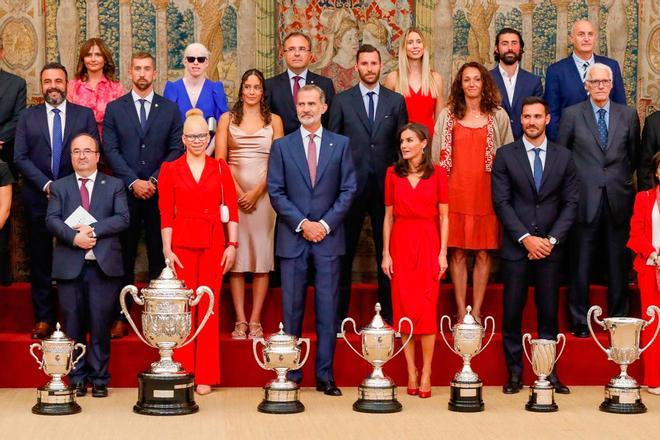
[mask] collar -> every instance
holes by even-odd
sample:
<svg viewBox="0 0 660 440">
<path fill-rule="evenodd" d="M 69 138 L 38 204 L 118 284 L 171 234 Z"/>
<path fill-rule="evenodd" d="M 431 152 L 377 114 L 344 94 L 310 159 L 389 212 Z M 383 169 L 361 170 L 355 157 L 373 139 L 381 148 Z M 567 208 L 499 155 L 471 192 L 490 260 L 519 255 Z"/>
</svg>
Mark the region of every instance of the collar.
<svg viewBox="0 0 660 440">
<path fill-rule="evenodd" d="M 287 73 L 290 81 L 296 76 L 298 76 L 306 81 L 307 81 L 306 78 L 308 73 L 308 69 L 306 69 L 298 75 L 289 69 L 287 69 Z"/>
<path fill-rule="evenodd" d="M 547 136 L 546 136 L 542 144 L 538 147 L 537 147 L 528 140 L 526 138 L 524 134 L 521 138 L 527 152 L 528 152 L 534 149 L 534 148 L 538 148 L 542 151 L 546 152 L 547 150 L 547 141 L 548 143 Z"/>
<path fill-rule="evenodd" d="M 597 113 L 599 109 L 603 108 L 603 110 L 604 108 L 609 116 L 610 110 L 610 104 L 611 102 L 608 98 L 608 101 L 601 107 L 600 107 L 593 102 L 590 97 L 589 101 L 594 112 L 595 113 Z"/>
<path fill-rule="evenodd" d="M 591 57 L 587 60 L 585 60 L 579 57 L 573 51 L 572 56 L 572 57 L 575 63 L 581 66 L 585 63 L 585 62 L 590 64 L 588 65 L 593 65 L 595 62 L 595 57 L 593 53 L 592 53 Z"/>
<path fill-rule="evenodd" d="M 47 113 L 49 113 L 55 108 L 59 109 L 63 117 L 66 113 L 66 106 L 67 100 L 65 99 L 59 106 L 55 107 L 50 104 L 46 102 L 45 103 Z"/>
<path fill-rule="evenodd" d="M 359 87 L 362 97 L 366 96 L 368 92 L 374 92 L 376 96 L 380 96 L 380 83 L 377 83 L 374 89 L 373 90 L 369 90 L 362 82 L 359 82 Z"/>
<path fill-rule="evenodd" d="M 305 129 L 301 124 L 300 128 L 301 134 L 303 139 L 307 139 L 310 134 L 312 134 L 313 133 Z M 323 127 L 321 125 L 320 127 L 314 134 L 318 139 L 322 138 Z"/>
<path fill-rule="evenodd" d="M 95 182 L 97 174 L 98 174 L 98 168 L 97 170 L 93 172 L 90 176 L 86 177 L 86 179 L 87 179 L 93 183 Z M 77 173 L 78 172 L 75 172 L 76 180 L 77 183 L 81 178 L 85 178 Z"/>
<path fill-rule="evenodd" d="M 143 98 L 136 94 L 134 90 L 131 90 L 132 100 L 133 98 L 134 103 L 139 101 L 141 99 L 145 99 L 150 105 L 153 101 L 154 95 L 154 93 L 153 89 L 150 93 L 150 94 Z"/>
<path fill-rule="evenodd" d="M 498 68 L 501 75 L 504 78 L 516 78 L 520 68 L 520 64 L 518 62 L 514 73 L 511 77 L 509 77 L 507 73 L 502 67 L 501 63 L 498 63 Z"/>
</svg>

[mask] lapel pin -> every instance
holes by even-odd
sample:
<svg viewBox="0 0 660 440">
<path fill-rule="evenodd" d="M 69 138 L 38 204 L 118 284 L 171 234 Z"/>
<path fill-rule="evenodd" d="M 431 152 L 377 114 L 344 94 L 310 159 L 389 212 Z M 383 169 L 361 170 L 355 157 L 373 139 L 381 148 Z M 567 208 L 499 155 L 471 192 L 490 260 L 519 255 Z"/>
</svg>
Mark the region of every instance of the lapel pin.
<svg viewBox="0 0 660 440">
<path fill-rule="evenodd" d="M 107 182 L 105 180 L 100 180 L 102 181 L 99 183 L 104 184 Z"/>
<path fill-rule="evenodd" d="M 158 105 L 158 104 L 154 104 L 154 105 L 157 109 Z"/>
<path fill-rule="evenodd" d="M 333 143 L 329 143 L 329 146 L 332 147 L 333 145 Z"/>
</svg>

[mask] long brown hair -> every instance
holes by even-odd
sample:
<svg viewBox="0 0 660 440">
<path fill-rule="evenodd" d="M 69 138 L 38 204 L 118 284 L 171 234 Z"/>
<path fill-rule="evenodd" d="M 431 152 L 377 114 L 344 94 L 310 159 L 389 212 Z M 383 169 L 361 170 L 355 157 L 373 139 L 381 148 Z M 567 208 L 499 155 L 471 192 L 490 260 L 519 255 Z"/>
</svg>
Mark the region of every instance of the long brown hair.
<svg viewBox="0 0 660 440">
<path fill-rule="evenodd" d="M 116 67 L 111 52 L 103 40 L 99 38 L 91 38 L 81 45 L 79 53 L 79 57 L 75 75 L 76 79 L 81 80 L 85 82 L 89 80 L 87 69 L 84 63 L 85 56 L 89 53 L 93 46 L 97 46 L 99 49 L 104 59 L 103 74 L 109 80 L 116 83 L 118 79 L 116 76 Z"/>
<path fill-rule="evenodd" d="M 426 179 L 430 177 L 434 171 L 434 166 L 431 157 L 431 146 L 429 140 L 429 136 L 428 129 L 424 125 L 417 123 L 407 123 L 407 124 L 399 128 L 396 135 L 400 145 L 402 135 L 404 131 L 409 130 L 413 132 L 421 142 L 423 141 L 427 141 L 427 145 L 423 149 L 423 156 L 419 169 L 423 170 L 421 178 Z M 411 171 L 409 161 L 403 158 L 400 147 L 397 150 L 397 160 L 394 165 L 395 174 L 400 177 L 406 177 Z"/>
<path fill-rule="evenodd" d="M 462 79 L 464 71 L 468 68 L 476 68 L 480 73 L 482 84 L 482 91 L 480 103 L 480 109 L 483 113 L 490 114 L 494 113 L 501 103 L 501 97 L 498 89 L 490 74 L 482 64 L 475 62 L 469 62 L 462 65 L 454 78 L 447 103 L 448 108 L 453 112 L 457 119 L 464 119 L 466 111 L 466 105 L 465 96 L 462 85 Z"/>
<path fill-rule="evenodd" d="M 262 72 L 257 69 L 248 69 L 242 76 L 240 86 L 238 90 L 238 98 L 231 110 L 232 118 L 232 122 L 236 125 L 240 125 L 244 115 L 244 109 L 243 90 L 245 83 L 251 75 L 257 77 L 262 87 L 262 96 L 260 100 L 260 113 L 264 123 L 267 127 L 271 122 L 271 112 L 266 100 L 265 78 Z"/>
</svg>

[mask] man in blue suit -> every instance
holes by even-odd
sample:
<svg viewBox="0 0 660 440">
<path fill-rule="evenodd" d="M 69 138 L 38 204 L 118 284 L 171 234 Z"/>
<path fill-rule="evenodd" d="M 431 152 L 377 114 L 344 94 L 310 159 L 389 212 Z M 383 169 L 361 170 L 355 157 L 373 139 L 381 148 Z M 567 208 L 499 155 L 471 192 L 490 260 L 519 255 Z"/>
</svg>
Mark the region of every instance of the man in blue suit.
<svg viewBox="0 0 660 440">
<path fill-rule="evenodd" d="M 273 143 L 269 161 L 267 187 L 271 202 L 278 215 L 276 254 L 280 258 L 283 304 L 283 323 L 286 332 L 301 337 L 309 270 L 311 265 L 314 269 L 316 328 L 317 335 L 316 390 L 332 396 L 340 396 L 341 392 L 334 382 L 333 360 L 336 343 L 335 326 L 340 270 L 340 256 L 345 253 L 344 219 L 356 194 L 356 178 L 347 138 L 324 129 L 321 124 L 321 116 L 327 109 L 324 93 L 318 86 L 308 84 L 299 91 L 297 98 L 297 110 L 301 128 Z M 303 373 L 298 370 L 291 373 L 291 379 L 300 382 Z"/>
<path fill-rule="evenodd" d="M 132 284 L 134 280 L 134 269 L 138 242 L 144 225 L 150 279 L 157 278 L 164 266 L 157 189 L 158 175 L 162 162 L 176 160 L 183 152 L 182 139 L 182 124 L 177 105 L 161 96 L 154 93 L 153 84 L 157 76 L 155 59 L 149 53 L 137 53 L 132 56 L 129 74 L 133 84 L 131 92 L 110 103 L 107 107 L 103 123 L 103 153 L 114 174 L 122 180 L 128 189 L 128 201 L 131 225 L 122 236 L 125 284 Z M 126 323 L 118 319 L 111 332 L 114 339 L 127 333 Z"/>
<path fill-rule="evenodd" d="M 524 50 L 524 42 L 519 31 L 512 28 L 505 27 L 498 32 L 495 43 L 494 58 L 498 65 L 490 72 L 498 87 L 502 98 L 502 105 L 509 115 L 514 139 L 521 139 L 523 132 L 521 124 L 522 104 L 526 97 L 530 96 L 543 97 L 541 78 L 521 68 L 520 63 Z"/>
<path fill-rule="evenodd" d="M 26 217 L 27 245 L 30 262 L 30 272 L 33 309 L 36 324 L 32 331 L 32 338 L 44 338 L 49 336 L 56 317 L 55 297 L 51 290 L 52 236 L 46 228 L 45 219 L 51 184 L 53 180 L 69 175 L 73 172 L 70 152 L 70 142 L 78 133 L 87 133 L 96 139 L 98 138 L 97 128 L 92 111 L 88 108 L 73 104 L 66 100 L 67 86 L 67 73 L 65 67 L 57 63 L 50 63 L 43 67 L 40 75 L 42 92 L 45 103 L 30 108 L 23 112 L 17 126 L 14 150 L 14 161 L 17 169 L 23 175 L 24 181 L 22 192 Z"/>
<path fill-rule="evenodd" d="M 597 38 L 597 34 L 592 24 L 586 20 L 579 20 L 574 23 L 570 37 L 574 52 L 569 56 L 549 66 L 546 73 L 545 90 L 545 99 L 549 105 L 551 113 L 551 118 L 548 128 L 548 137 L 554 142 L 557 138 L 562 113 L 565 108 L 587 100 L 587 95 L 584 84 L 587 68 L 595 63 L 607 64 L 612 70 L 614 78 L 610 99 L 616 103 L 626 105 L 626 99 L 623 81 L 619 65 L 615 60 L 594 54 L 594 44 Z"/>
<path fill-rule="evenodd" d="M 97 140 L 88 134 L 80 134 L 71 141 L 71 157 L 75 173 L 53 182 L 46 218 L 47 229 L 58 239 L 53 256 L 53 278 L 58 280 L 58 292 L 60 307 L 64 317 L 65 332 L 77 342 L 86 344 L 86 332 L 90 332 L 90 341 L 87 347 L 87 354 L 70 373 L 71 382 L 75 385 L 78 397 L 85 394 L 87 381 L 93 384 L 93 397 L 106 397 L 109 378 L 110 331 L 114 317 L 114 305 L 122 283 L 123 267 L 119 234 L 129 226 L 129 215 L 124 186 L 119 179 L 98 172 L 97 168 L 100 152 Z M 66 224 L 69 218 L 80 206 L 95 219 L 88 223 Z"/>
</svg>

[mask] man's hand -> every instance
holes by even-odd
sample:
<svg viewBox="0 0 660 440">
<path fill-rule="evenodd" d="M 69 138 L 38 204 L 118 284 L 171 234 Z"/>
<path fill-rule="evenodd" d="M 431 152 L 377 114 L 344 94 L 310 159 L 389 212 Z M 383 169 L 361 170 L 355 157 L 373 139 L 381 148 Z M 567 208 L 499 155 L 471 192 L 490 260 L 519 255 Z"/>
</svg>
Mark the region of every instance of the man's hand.
<svg viewBox="0 0 660 440">
<path fill-rule="evenodd" d="M 50 191 L 51 183 L 53 182 L 48 182 L 45 187 L 44 190 L 45 193 L 49 196 L 50 196 Z"/>
<path fill-rule="evenodd" d="M 152 183 L 147 180 L 136 180 L 133 184 L 131 188 L 135 196 L 140 199 L 145 200 L 151 198 L 156 192 L 156 187 Z"/>
<path fill-rule="evenodd" d="M 528 258 L 533 260 L 536 259 L 542 259 L 550 255 L 553 247 L 549 242 L 548 239 L 532 236 L 531 235 L 526 237 L 522 241 L 522 243 L 528 251 Z"/>
<path fill-rule="evenodd" d="M 78 247 L 83 249 L 88 250 L 94 247 L 96 243 L 97 239 L 91 237 L 87 234 L 80 231 L 75 235 L 73 243 Z"/>
<path fill-rule="evenodd" d="M 308 220 L 302 223 L 301 227 L 304 238 L 312 242 L 317 243 L 321 241 L 325 238 L 327 234 L 326 230 L 323 225 L 319 222 L 313 222 Z"/>
<path fill-rule="evenodd" d="M 89 236 L 89 237 L 93 237 L 93 228 L 88 225 L 78 224 L 76 225 L 72 228 L 79 232 Z"/>
</svg>

